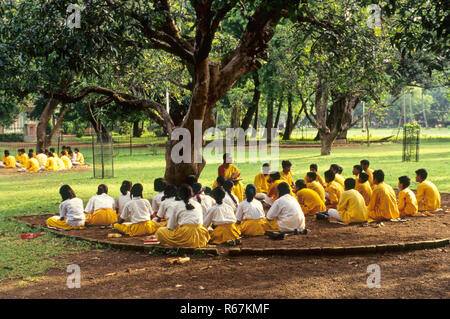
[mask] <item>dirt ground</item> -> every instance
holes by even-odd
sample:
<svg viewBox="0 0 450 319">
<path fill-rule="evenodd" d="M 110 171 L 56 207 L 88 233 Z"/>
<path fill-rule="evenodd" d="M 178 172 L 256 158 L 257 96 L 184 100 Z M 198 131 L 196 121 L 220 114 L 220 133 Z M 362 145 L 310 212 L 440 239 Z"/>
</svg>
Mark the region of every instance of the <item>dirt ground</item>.
<svg viewBox="0 0 450 319">
<path fill-rule="evenodd" d="M 276 256 L 262 257 L 252 256 L 230 257 L 225 254 L 227 248 L 219 246 L 220 256 L 202 257 L 192 256 L 189 262 L 179 265 L 166 263 L 167 256 L 152 256 L 146 253 L 114 250 L 97 251 L 93 250 L 83 254 L 61 257 L 62 263 L 79 265 L 81 270 L 81 288 L 69 289 L 66 284 L 69 273 L 65 269 L 51 269 L 34 278 L 24 278 L 3 283 L 0 287 L 0 298 L 160 298 L 164 299 L 233 298 L 281 298 L 285 299 L 306 298 L 450 298 L 450 268 L 449 247 L 425 250 L 401 252 L 390 252 L 360 256 L 315 256 L 293 257 Z M 312 232 L 307 235 L 289 236 L 283 241 L 273 241 L 264 237 L 243 239 L 242 247 L 284 247 L 341 246 L 388 243 L 449 238 L 449 218 L 450 194 L 442 194 L 442 206 L 444 210 L 429 217 L 408 218 L 406 222 L 384 222 L 384 226 L 376 227 L 347 226 L 317 221 L 312 217 L 307 217 L 307 226 Z M 380 265 L 381 287 L 370 289 L 367 285 L 368 274 L 367 269 L 370 264 Z M 77 233 L 105 239 L 112 229 L 88 229 Z M 124 238 L 114 240 L 141 243 L 142 238 Z M 38 223 L 46 218 L 27 217 L 21 219 Z"/>
</svg>

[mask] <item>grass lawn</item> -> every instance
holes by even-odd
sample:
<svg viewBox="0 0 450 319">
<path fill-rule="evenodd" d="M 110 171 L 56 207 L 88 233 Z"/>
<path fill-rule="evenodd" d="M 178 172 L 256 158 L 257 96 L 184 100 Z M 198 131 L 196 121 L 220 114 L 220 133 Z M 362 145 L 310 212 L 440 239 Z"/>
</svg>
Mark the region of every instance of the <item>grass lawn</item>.
<svg viewBox="0 0 450 319">
<path fill-rule="evenodd" d="M 59 187 L 64 184 L 70 184 L 77 194 L 86 204 L 89 197 L 95 194 L 98 184 L 103 183 L 108 184 L 110 196 L 118 196 L 121 182 L 125 179 L 130 180 L 134 183 L 141 182 L 144 186 L 144 196 L 149 197 L 154 196 L 153 180 L 164 175 L 165 159 L 164 150 L 160 149 L 157 155 L 149 155 L 148 149 L 134 149 L 132 158 L 127 152 L 121 152 L 114 160 L 115 178 L 102 180 L 92 178 L 92 170 L 55 173 L 30 174 L 20 173 L 16 175 L 0 175 L 0 281 L 10 278 L 24 278 L 41 273 L 48 268 L 57 266 L 54 257 L 67 253 L 78 253 L 89 248 L 88 244 L 57 238 L 50 234 L 31 240 L 21 240 L 19 234 L 31 231 L 27 227 L 15 222 L 6 220 L 7 217 L 25 215 L 57 213 L 60 200 Z M 308 170 L 310 163 L 318 163 L 320 175 L 333 163 L 339 163 L 344 169 L 343 175 L 349 178 L 353 165 L 365 158 L 370 160 L 372 169 L 383 169 L 386 175 L 386 182 L 396 188 L 398 176 L 407 175 L 414 179 L 416 169 L 424 167 L 429 171 L 429 179 L 435 183 L 441 192 L 446 193 L 450 191 L 450 179 L 448 174 L 450 163 L 450 143 L 448 139 L 441 142 L 427 142 L 421 144 L 420 162 L 401 163 L 402 144 L 373 145 L 369 147 L 362 145 L 333 149 L 332 155 L 324 157 L 319 155 L 320 149 L 279 149 L 280 160 L 289 159 L 293 164 L 292 170 L 294 178 L 303 178 Z M 236 162 L 241 172 L 244 184 L 252 183 L 255 175 L 260 171 L 261 163 L 250 163 Z M 206 165 L 199 180 L 203 185 L 211 186 L 217 174 L 218 161 Z M 86 150 L 81 149 L 87 161 L 91 161 L 92 155 Z M 412 189 L 416 188 L 418 183 L 412 182 Z"/>
</svg>

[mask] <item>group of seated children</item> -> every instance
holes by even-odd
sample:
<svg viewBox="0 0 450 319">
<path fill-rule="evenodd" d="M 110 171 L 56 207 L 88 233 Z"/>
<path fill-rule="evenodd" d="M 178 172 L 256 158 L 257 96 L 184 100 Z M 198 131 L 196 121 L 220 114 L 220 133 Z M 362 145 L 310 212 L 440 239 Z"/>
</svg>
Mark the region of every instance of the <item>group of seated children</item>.
<svg viewBox="0 0 450 319">
<path fill-rule="evenodd" d="M 363 160 L 352 168 L 356 178 L 346 178 L 342 176 L 343 168 L 334 163 L 324 174 L 324 181 L 319 174 L 317 164 L 312 164 L 304 179 L 299 179 L 294 184 L 291 169 L 292 164 L 288 161 L 282 161 L 283 172 L 271 172 L 269 163 L 263 165 L 262 172 L 255 177 L 254 184 L 248 184 L 243 192 L 239 171 L 232 163 L 232 156 L 226 154 L 222 167 L 212 189 L 201 185 L 195 176 L 190 175 L 182 186 L 168 184 L 161 177 L 154 180 L 154 188 L 158 193 L 153 196 L 151 203 L 143 197 L 143 185 L 124 180 L 120 189 L 121 193 L 115 200 L 108 195 L 107 185 L 99 185 L 97 194 L 91 198 L 84 209 L 81 200 L 76 198 L 72 189 L 67 185 L 62 186 L 60 191 L 63 201 L 60 206 L 60 215 L 47 219 L 47 226 L 62 229 L 79 229 L 86 225 L 112 225 L 118 232 L 131 236 L 154 235 L 161 244 L 172 247 L 203 247 L 207 244 L 239 244 L 241 236 L 256 236 L 263 235 L 267 232 L 279 232 L 306 233 L 304 214 L 315 216 L 319 219 L 334 219 L 340 222 L 349 223 L 397 219 L 401 216 L 419 215 L 418 211 L 434 211 L 440 208 L 440 195 L 435 185 L 427 180 L 427 171 L 423 169 L 416 170 L 416 180 L 419 184 L 416 195 L 409 189 L 410 179 L 406 176 L 399 177 L 399 189 L 398 202 L 393 188 L 384 182 L 384 174 L 382 170 L 371 171 L 368 160 Z"/>
<path fill-rule="evenodd" d="M 25 151 L 25 149 L 19 149 L 15 158 L 10 154 L 8 150 L 5 150 L 0 163 L 0 168 L 19 168 L 19 171 L 30 172 L 37 172 L 47 170 L 53 171 L 70 169 L 74 166 L 85 164 L 83 153 L 80 153 L 78 148 L 75 148 L 73 152 L 69 146 L 63 146 L 60 155 L 56 154 L 54 148 L 47 149 L 43 150 L 41 149 L 35 154 L 33 149 L 29 149 L 28 155 Z"/>
</svg>

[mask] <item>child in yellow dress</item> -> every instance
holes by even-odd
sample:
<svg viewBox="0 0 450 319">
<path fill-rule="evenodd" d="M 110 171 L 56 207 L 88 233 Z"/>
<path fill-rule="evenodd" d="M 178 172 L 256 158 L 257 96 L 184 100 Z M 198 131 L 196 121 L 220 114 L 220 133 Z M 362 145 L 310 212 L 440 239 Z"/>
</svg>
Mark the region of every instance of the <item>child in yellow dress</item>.
<svg viewBox="0 0 450 319">
<path fill-rule="evenodd" d="M 416 197 L 414 193 L 409 189 L 410 183 L 410 178 L 407 176 L 402 176 L 398 178 L 399 182 L 398 183 L 398 187 L 400 191 L 398 195 L 398 207 L 400 216 L 413 216 L 418 214 L 418 205 Z"/>
</svg>

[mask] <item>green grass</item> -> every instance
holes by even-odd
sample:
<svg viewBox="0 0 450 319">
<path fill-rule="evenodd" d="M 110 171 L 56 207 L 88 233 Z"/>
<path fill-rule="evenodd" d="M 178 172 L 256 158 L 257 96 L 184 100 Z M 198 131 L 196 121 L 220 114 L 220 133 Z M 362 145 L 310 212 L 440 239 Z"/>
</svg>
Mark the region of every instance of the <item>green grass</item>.
<svg viewBox="0 0 450 319">
<path fill-rule="evenodd" d="M 95 194 L 98 184 L 103 183 L 108 184 L 110 196 L 119 196 L 119 188 L 122 180 L 127 179 L 135 183 L 139 182 L 143 184 L 145 197 L 154 196 L 153 180 L 164 175 L 165 163 L 164 149 L 160 149 L 157 155 L 150 155 L 147 148 L 133 149 L 133 156 L 129 157 L 129 152 L 120 152 L 114 160 L 115 178 L 101 180 L 92 178 L 92 169 L 84 172 L 74 171 L 59 173 L 46 172 L 34 174 L 0 175 L 0 281 L 10 278 L 27 277 L 39 274 L 51 267 L 60 265 L 55 262 L 55 257 L 70 253 L 79 253 L 88 249 L 88 244 L 65 239 L 57 238 L 50 234 L 31 240 L 20 240 L 20 233 L 33 232 L 30 228 L 16 222 L 6 220 L 7 217 L 50 213 L 56 214 L 61 200 L 58 191 L 61 185 L 69 183 L 85 204 L 90 197 Z M 447 175 L 450 162 L 449 141 L 438 143 L 421 143 L 420 162 L 401 162 L 402 144 L 372 145 L 356 145 L 349 148 L 334 149 L 331 156 L 320 156 L 320 149 L 280 149 L 280 160 L 289 159 L 293 164 L 292 171 L 295 178 L 303 178 L 308 170 L 310 163 L 318 163 L 320 175 L 333 163 L 339 163 L 344 169 L 343 176 L 350 177 L 352 167 L 364 158 L 370 160 L 372 169 L 383 169 L 386 175 L 386 182 L 396 188 L 398 176 L 407 175 L 414 179 L 416 169 L 424 167 L 429 171 L 429 179 L 435 183 L 441 192 L 450 192 L 450 180 Z M 255 175 L 260 171 L 261 163 L 248 163 L 237 161 L 237 165 L 241 172 L 244 184 L 252 183 Z M 217 168 L 220 160 L 213 162 L 209 161 L 198 180 L 204 185 L 211 186 L 217 174 Z M 92 156 L 87 148 L 82 150 L 90 163 Z M 412 189 L 416 188 L 418 183 L 412 182 Z"/>
</svg>

